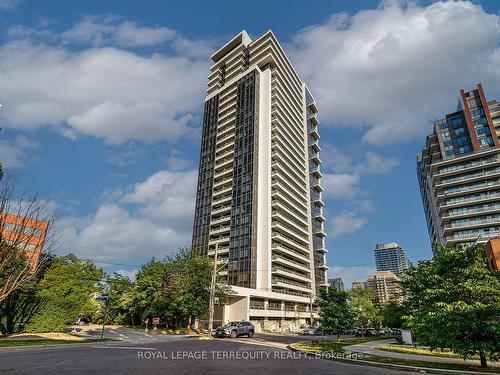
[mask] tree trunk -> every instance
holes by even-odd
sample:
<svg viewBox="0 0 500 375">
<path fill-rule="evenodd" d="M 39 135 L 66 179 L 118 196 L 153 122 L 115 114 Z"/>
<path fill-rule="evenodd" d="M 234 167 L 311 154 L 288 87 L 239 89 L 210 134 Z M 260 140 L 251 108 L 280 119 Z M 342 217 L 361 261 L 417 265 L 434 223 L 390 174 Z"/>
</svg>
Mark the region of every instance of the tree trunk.
<svg viewBox="0 0 500 375">
<path fill-rule="evenodd" d="M 341 332 L 337 331 L 337 342 L 341 341 L 340 340 L 340 333 Z"/>
<path fill-rule="evenodd" d="M 188 321 L 187 328 L 189 329 L 191 327 L 192 321 L 192 316 L 190 313 L 188 317 Z"/>
<path fill-rule="evenodd" d="M 482 368 L 487 368 L 486 356 L 485 355 L 483 352 L 480 352 L 480 363 Z"/>
</svg>

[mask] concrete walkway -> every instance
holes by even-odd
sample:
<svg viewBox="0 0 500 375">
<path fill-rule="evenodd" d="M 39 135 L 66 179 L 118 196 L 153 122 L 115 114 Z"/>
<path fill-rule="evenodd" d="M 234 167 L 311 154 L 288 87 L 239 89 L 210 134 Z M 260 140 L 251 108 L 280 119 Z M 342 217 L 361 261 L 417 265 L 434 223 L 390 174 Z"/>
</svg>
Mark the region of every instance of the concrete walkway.
<svg viewBox="0 0 500 375">
<path fill-rule="evenodd" d="M 425 355 L 421 355 L 402 353 L 393 352 L 375 349 L 379 346 L 398 343 L 392 339 L 387 339 L 385 340 L 378 340 L 344 347 L 345 350 L 351 352 L 356 352 L 376 356 L 401 359 L 421 361 L 438 363 L 459 364 L 469 364 L 480 365 L 480 360 L 463 360 L 459 358 L 451 358 Z M 488 362 L 488 366 L 500 367 L 500 363 L 492 363 Z"/>
</svg>

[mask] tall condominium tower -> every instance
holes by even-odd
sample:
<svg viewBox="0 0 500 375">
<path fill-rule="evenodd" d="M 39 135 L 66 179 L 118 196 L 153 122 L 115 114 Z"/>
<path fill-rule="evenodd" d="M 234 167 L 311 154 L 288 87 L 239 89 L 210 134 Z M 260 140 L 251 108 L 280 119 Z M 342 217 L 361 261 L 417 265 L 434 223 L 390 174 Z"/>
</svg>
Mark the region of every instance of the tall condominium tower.
<svg viewBox="0 0 500 375">
<path fill-rule="evenodd" d="M 377 244 L 374 251 L 376 264 L 376 268 L 378 272 L 384 271 L 388 271 L 392 272 L 396 275 L 399 275 L 406 270 L 410 268 L 411 264 L 408 258 L 404 249 L 395 242 L 383 244 Z"/>
<path fill-rule="evenodd" d="M 377 298 L 377 303 L 380 307 L 385 305 L 390 302 L 402 302 L 402 296 L 399 283 L 399 278 L 393 273 L 389 271 L 385 271 L 381 272 L 377 272 L 375 275 L 368 276 L 366 284 L 367 288 L 373 291 Z"/>
<path fill-rule="evenodd" d="M 218 261 L 227 263 L 227 280 L 236 294 L 221 310 L 219 317 L 221 321 L 248 319 L 254 320 L 263 328 L 266 324 L 295 327 L 311 318 L 310 303 L 317 287 L 327 284 L 327 272 L 323 208 L 318 136 L 317 106 L 313 97 L 298 75 L 272 32 L 268 31 L 253 41 L 244 30 L 212 55 L 213 64 L 209 74 L 205 103 L 198 182 L 192 244 L 203 255 L 213 256 L 218 243 Z"/>
<path fill-rule="evenodd" d="M 417 172 L 431 243 L 434 248 L 439 245 L 457 243 L 486 242 L 489 238 L 498 236 L 500 229 L 500 103 L 487 100 L 482 87 L 479 83 L 474 90 L 466 92 L 462 89 L 459 94 L 459 103 L 456 111 L 447 115 L 442 119 L 435 121 L 433 133 L 427 137 L 426 145 L 417 157 Z"/>
<path fill-rule="evenodd" d="M 339 291 L 344 291 L 345 289 L 344 283 L 342 278 L 339 277 L 337 278 L 328 279 L 328 283 L 330 287 L 337 289 Z"/>
</svg>

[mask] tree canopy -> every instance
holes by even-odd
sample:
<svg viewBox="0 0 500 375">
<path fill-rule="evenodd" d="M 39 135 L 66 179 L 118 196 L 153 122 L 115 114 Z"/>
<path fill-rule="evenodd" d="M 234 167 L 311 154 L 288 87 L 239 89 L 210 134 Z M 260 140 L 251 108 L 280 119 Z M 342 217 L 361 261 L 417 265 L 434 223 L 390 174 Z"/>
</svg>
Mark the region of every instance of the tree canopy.
<svg viewBox="0 0 500 375">
<path fill-rule="evenodd" d="M 60 331 L 65 329 L 67 324 L 74 323 L 78 317 L 93 315 L 99 306 L 91 294 L 100 292 L 101 288 L 100 282 L 104 276 L 104 271 L 98 268 L 91 262 L 78 259 L 75 255 L 71 254 L 55 259 L 52 265 L 45 273 L 38 286 L 37 297 L 43 302 L 40 310 L 33 318 L 28 330 L 32 332 Z"/>
<path fill-rule="evenodd" d="M 341 332 L 344 331 L 350 330 L 354 327 L 356 314 L 350 305 L 348 299 L 349 294 L 346 292 L 337 290 L 336 288 L 330 287 L 324 287 L 319 290 L 319 295 L 316 301 L 319 308 L 320 323 L 323 331 L 328 334 L 337 334 L 338 340 Z"/>
<path fill-rule="evenodd" d="M 379 325 L 380 321 L 376 306 L 374 293 L 371 290 L 362 288 L 353 288 L 350 293 L 350 303 L 352 307 L 356 313 L 356 325 L 363 327 L 374 327 Z"/>
<path fill-rule="evenodd" d="M 408 309 L 407 323 L 419 343 L 441 349 L 448 348 L 466 358 L 476 354 L 480 355 L 482 367 L 486 367 L 486 360 L 498 360 L 500 351 L 500 272 L 487 269 L 483 245 L 467 246 L 455 245 L 437 248 L 432 261 L 423 263 L 416 268 L 409 270 L 407 276 L 403 278 L 402 283 L 407 295 L 406 305 Z"/>
</svg>

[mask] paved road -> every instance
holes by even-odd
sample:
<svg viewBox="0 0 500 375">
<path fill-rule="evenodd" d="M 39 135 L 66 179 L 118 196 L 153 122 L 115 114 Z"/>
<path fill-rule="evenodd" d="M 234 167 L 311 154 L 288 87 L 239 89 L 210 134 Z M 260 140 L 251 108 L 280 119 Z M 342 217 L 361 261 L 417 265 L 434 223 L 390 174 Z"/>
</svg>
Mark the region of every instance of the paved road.
<svg viewBox="0 0 500 375">
<path fill-rule="evenodd" d="M 305 358 L 299 354 L 273 347 L 286 344 L 281 342 L 266 341 L 268 346 L 263 346 L 257 341 L 263 337 L 252 340 L 241 338 L 236 340 L 228 339 L 214 340 L 180 339 L 168 341 L 132 344 L 118 343 L 72 347 L 22 348 L 15 350 L 0 350 L 0 374 L 95 374 L 173 374 L 177 375 L 192 374 L 201 375 L 205 374 L 258 375 L 284 373 L 288 375 L 301 374 L 333 374 L 352 375 L 357 374 L 378 375 L 405 374 L 397 371 L 313 358 Z M 275 341 L 289 340 L 274 335 Z M 183 356 L 196 356 L 197 358 L 183 358 Z"/>
</svg>

